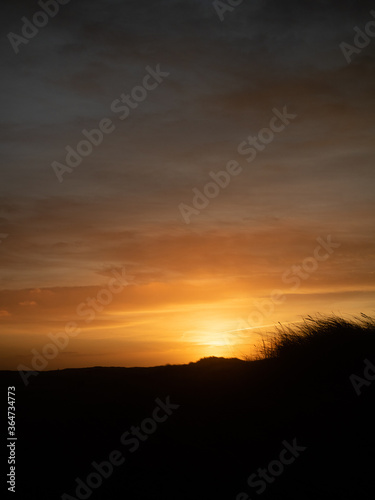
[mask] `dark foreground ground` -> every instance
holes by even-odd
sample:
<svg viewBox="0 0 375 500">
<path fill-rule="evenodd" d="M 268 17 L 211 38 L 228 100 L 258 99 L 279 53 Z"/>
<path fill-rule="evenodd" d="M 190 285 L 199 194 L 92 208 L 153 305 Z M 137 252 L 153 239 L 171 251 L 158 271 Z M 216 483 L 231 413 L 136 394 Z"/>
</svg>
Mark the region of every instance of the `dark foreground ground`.
<svg viewBox="0 0 375 500">
<path fill-rule="evenodd" d="M 2 406 L 2 448 L 7 451 L 6 386 L 16 386 L 16 493 L 8 493 L 6 483 L 9 466 L 4 458 L 2 464 L 2 488 L 8 498 L 36 499 L 173 500 L 310 499 L 373 499 L 375 492 L 375 354 L 374 331 L 364 334 L 342 335 L 341 340 L 319 344 L 319 348 L 259 361 L 208 359 L 193 364 L 147 368 L 105 368 L 73 369 L 39 373 L 26 388 L 17 372 L 0 372 Z M 352 374 L 362 377 L 363 385 L 355 390 Z M 172 408 L 154 410 L 169 401 Z M 138 437 L 131 434 L 133 427 L 140 426 Z M 115 464 L 109 465 L 109 456 Z"/>
</svg>

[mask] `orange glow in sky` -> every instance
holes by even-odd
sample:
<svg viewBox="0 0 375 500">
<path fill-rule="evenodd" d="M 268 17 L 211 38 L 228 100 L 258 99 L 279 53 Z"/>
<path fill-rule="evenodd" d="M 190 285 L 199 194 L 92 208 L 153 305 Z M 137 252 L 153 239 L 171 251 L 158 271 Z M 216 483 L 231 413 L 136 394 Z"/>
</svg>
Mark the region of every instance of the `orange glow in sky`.
<svg viewBox="0 0 375 500">
<path fill-rule="evenodd" d="M 0 170 L 0 369 L 16 369 L 21 364 L 30 367 L 36 350 L 39 354 L 71 322 L 80 329 L 54 357 L 52 346 L 46 369 L 100 365 L 143 366 L 193 362 L 204 356 L 252 356 L 263 334 L 279 323 L 298 322 L 302 317 L 317 314 L 374 314 L 375 278 L 374 119 L 373 58 L 375 41 L 347 58 L 340 48 L 341 41 L 353 42 L 353 25 L 368 22 L 370 15 L 365 6 L 320 7 L 312 2 L 307 18 L 305 5 L 274 2 L 270 9 L 262 1 L 244 2 L 239 10 L 228 9 L 222 22 L 209 1 L 170 6 L 156 3 L 145 10 L 141 2 L 113 2 L 88 9 L 73 6 L 34 38 L 20 45 L 17 56 L 8 42 L 5 60 L 7 75 L 3 83 L 2 129 L 5 160 Z M 8 13 L 17 24 L 20 16 L 15 3 Z M 12 30 L 10 16 L 6 30 Z"/>
</svg>

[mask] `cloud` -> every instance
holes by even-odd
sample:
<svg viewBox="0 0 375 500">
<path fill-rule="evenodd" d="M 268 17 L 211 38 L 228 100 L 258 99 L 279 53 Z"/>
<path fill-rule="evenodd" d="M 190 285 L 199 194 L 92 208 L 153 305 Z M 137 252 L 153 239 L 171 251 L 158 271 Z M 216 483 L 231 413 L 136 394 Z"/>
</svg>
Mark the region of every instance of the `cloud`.
<svg viewBox="0 0 375 500">
<path fill-rule="evenodd" d="M 369 47 L 347 64 L 338 43 L 353 40 L 353 27 L 368 22 L 371 1 L 306 1 L 252 0 L 237 7 L 220 22 L 211 2 L 173 0 L 81 1 L 62 6 L 57 16 L 15 55 L 5 38 L 0 48 L 6 78 L 1 83 L 0 92 L 6 96 L 0 126 L 4 156 L 0 187 L 0 232 L 12 235 L 0 247 L 0 295 L 5 335 L 15 353 L 17 340 L 42 344 L 44 335 L 74 317 L 77 305 L 106 285 L 111 269 L 124 267 L 133 281 L 91 328 L 85 328 L 77 353 L 85 352 L 89 339 L 132 338 L 131 350 L 136 359 L 146 352 L 145 342 L 159 352 L 162 348 L 152 337 L 171 334 L 174 325 L 181 330 L 197 331 L 205 310 L 237 314 L 248 300 L 268 296 L 285 270 L 312 254 L 318 236 L 331 235 L 341 243 L 340 249 L 318 274 L 305 283 L 298 297 L 288 297 L 299 312 L 312 303 L 324 307 L 323 295 L 334 304 L 359 305 L 361 291 L 367 294 L 364 300 L 369 307 L 374 271 L 373 109 L 374 51 Z M 194 188 L 201 189 L 210 179 L 209 172 L 222 170 L 231 159 L 239 160 L 244 171 L 186 227 L 177 208 L 180 202 L 191 204 Z M 116 130 L 60 184 L 50 165 L 52 161 L 65 162 L 66 146 L 76 147 L 84 129 L 97 128 L 99 121 L 106 116 L 114 120 Z M 236 152 L 239 143 L 268 125 L 273 108 L 286 106 L 298 119 L 249 164 Z M 111 102 L 140 83 L 146 67 L 158 64 L 171 75 L 122 122 L 110 110 Z M 22 15 L 31 18 L 37 7 L 29 2 L 5 0 L 5 12 L 0 21 L 3 33 L 20 32 Z M 291 307 L 280 310 L 280 317 L 296 314 Z M 112 343 L 107 349 L 117 352 Z"/>
</svg>

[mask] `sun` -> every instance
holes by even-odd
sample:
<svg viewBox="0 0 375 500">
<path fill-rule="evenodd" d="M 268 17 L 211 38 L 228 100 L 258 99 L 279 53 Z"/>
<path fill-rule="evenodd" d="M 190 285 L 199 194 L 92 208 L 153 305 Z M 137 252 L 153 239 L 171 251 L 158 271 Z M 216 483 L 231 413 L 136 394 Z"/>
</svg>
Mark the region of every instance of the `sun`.
<svg viewBox="0 0 375 500">
<path fill-rule="evenodd" d="M 205 319 L 199 322 L 199 327 L 195 329 L 183 332 L 182 340 L 195 344 L 196 349 L 200 357 L 212 356 L 225 357 L 242 357 L 248 353 L 250 345 L 254 343 L 250 332 L 245 329 L 239 329 L 235 321 L 228 320 L 222 321 L 215 319 Z"/>
</svg>

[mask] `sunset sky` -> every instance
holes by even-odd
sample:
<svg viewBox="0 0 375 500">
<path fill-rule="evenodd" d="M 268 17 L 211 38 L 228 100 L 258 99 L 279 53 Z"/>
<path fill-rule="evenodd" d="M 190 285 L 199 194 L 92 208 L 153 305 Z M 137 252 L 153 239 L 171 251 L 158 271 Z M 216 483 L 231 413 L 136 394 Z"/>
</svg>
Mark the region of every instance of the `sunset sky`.
<svg viewBox="0 0 375 500">
<path fill-rule="evenodd" d="M 1 24 L 2 88 L 0 198 L 0 369 L 16 369 L 19 364 L 31 367 L 32 349 L 39 351 L 71 321 L 81 329 L 49 363 L 46 369 L 93 366 L 147 366 L 195 361 L 204 356 L 239 356 L 252 353 L 260 333 L 272 331 L 273 323 L 298 321 L 310 313 L 375 314 L 375 271 L 374 118 L 375 36 L 348 61 L 339 45 L 343 42 L 353 45 L 356 30 L 375 18 L 370 12 L 374 5 L 366 1 L 310 1 L 248 0 L 224 12 L 222 21 L 212 1 L 194 0 L 76 0 L 59 6 L 59 12 L 26 43 L 19 43 L 17 54 L 7 34 L 22 35 L 23 17 L 30 19 L 41 9 L 37 2 L 5 0 Z M 85 130 L 97 129 L 104 118 L 112 124 L 112 131 L 77 165 L 59 179 L 51 164 L 66 164 L 66 145 L 76 150 Z M 237 149 L 250 136 L 254 137 L 285 109 L 293 117 L 251 161 Z M 226 169 L 228 162 L 239 169 L 202 210 L 193 207 L 194 188 L 202 192 L 215 174 Z M 118 100 L 142 84 L 149 73 L 147 96 L 120 114 Z M 107 301 L 90 321 L 82 304 L 98 295 Z M 107 292 L 115 276 L 126 276 L 126 283 L 117 293 Z M 181 212 L 181 203 L 194 209 L 187 223 Z M 330 251 L 316 249 L 329 237 L 334 245 Z M 304 261 L 311 271 L 292 278 Z M 277 289 L 281 298 L 271 307 L 270 297 Z"/>
</svg>

